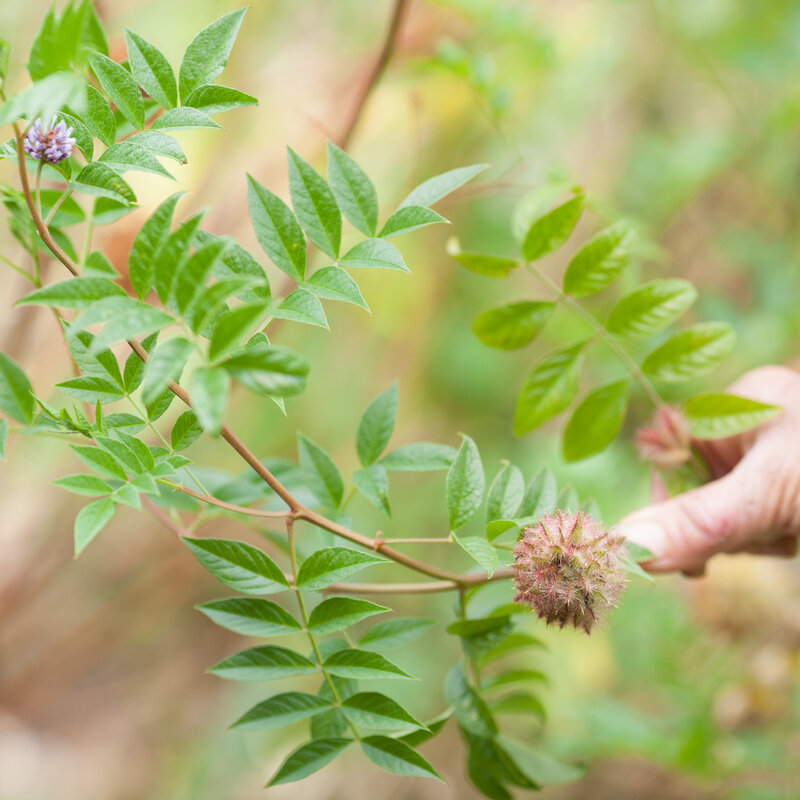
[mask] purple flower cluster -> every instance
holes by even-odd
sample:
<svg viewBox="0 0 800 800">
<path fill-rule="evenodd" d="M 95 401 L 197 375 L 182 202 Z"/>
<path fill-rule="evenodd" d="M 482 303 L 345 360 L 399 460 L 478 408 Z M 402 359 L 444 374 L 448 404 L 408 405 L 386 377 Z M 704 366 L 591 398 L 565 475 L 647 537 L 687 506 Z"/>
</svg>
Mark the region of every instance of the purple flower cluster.
<svg viewBox="0 0 800 800">
<path fill-rule="evenodd" d="M 24 140 L 24 148 L 27 154 L 37 160 L 41 160 L 49 164 L 56 164 L 63 160 L 71 155 L 76 139 L 71 136 L 73 128 L 67 127 L 63 119 L 57 122 L 54 116 L 50 127 L 43 127 L 41 119 L 37 119 L 29 129 Z"/>
</svg>

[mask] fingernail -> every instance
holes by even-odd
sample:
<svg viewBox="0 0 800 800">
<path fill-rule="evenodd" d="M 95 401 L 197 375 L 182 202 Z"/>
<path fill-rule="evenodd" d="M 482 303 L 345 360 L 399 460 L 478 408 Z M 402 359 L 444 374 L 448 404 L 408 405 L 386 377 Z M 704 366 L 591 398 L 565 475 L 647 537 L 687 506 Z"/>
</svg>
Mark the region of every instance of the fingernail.
<svg viewBox="0 0 800 800">
<path fill-rule="evenodd" d="M 621 525 L 621 532 L 626 538 L 647 549 L 658 559 L 665 555 L 667 543 L 665 530 L 659 523 L 648 519 L 632 520 L 625 522 Z"/>
</svg>

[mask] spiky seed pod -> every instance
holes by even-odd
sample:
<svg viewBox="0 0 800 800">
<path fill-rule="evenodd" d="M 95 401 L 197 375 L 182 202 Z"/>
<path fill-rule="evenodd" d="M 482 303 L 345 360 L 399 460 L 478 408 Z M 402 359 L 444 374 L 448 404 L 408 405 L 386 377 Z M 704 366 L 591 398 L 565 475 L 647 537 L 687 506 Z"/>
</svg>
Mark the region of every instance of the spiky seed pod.
<svg viewBox="0 0 800 800">
<path fill-rule="evenodd" d="M 691 458 L 689 427 L 686 420 L 680 410 L 676 407 L 664 405 L 659 408 L 652 423 L 648 426 L 639 429 L 636 433 L 636 446 L 641 458 L 652 463 L 661 470 L 675 470 Z"/>
<path fill-rule="evenodd" d="M 553 515 L 545 515 L 533 525 L 524 529 L 514 549 L 514 566 L 516 590 L 515 602 L 523 604 L 534 610 L 546 623 L 583 629 L 588 634 L 609 609 L 616 606 L 625 584 L 625 573 L 621 561 L 623 538 L 614 535 L 584 512 L 558 511 Z"/>
<path fill-rule="evenodd" d="M 37 119 L 26 133 L 23 144 L 26 153 L 33 158 L 51 164 L 56 164 L 70 156 L 77 139 L 71 136 L 73 127 L 67 127 L 63 120 L 57 121 L 55 116 L 48 127 L 43 126 L 41 119 Z"/>
</svg>

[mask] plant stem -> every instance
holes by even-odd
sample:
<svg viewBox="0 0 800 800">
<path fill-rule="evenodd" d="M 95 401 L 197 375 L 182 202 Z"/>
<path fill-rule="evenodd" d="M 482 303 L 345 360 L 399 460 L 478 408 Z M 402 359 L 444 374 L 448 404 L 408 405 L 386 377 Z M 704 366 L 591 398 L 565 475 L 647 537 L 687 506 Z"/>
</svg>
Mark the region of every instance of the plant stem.
<svg viewBox="0 0 800 800">
<path fill-rule="evenodd" d="M 44 220 L 44 224 L 47 228 L 57 211 L 63 203 L 72 193 L 72 188 L 68 187 L 58 198 L 50 210 Z"/>
<path fill-rule="evenodd" d="M 271 519 L 285 519 L 293 513 L 289 510 L 285 511 L 269 511 L 239 506 L 218 499 L 207 493 L 205 495 L 194 491 L 186 487 L 163 478 L 157 478 L 157 482 L 170 488 L 188 495 L 200 501 L 232 512 L 244 514 L 250 516 Z M 193 480 L 198 481 L 192 475 Z"/>
<path fill-rule="evenodd" d="M 37 211 L 40 217 L 42 216 L 41 195 L 41 178 L 43 169 L 45 162 L 41 159 L 37 162 L 37 166 L 35 180 L 35 203 Z"/>
<path fill-rule="evenodd" d="M 37 210 L 32 197 L 25 162 L 25 155 L 23 139 L 23 134 L 15 122 L 13 126 L 15 132 L 18 163 L 18 170 L 21 184 L 28 208 L 37 230 L 44 243 L 57 259 L 76 277 L 80 272 L 67 254 L 63 251 L 55 241 L 44 224 Z"/>
<path fill-rule="evenodd" d="M 19 266 L 7 258 L 0 254 L 0 260 L 19 274 L 28 280 L 36 286 L 35 278 L 23 268 Z"/>
<path fill-rule="evenodd" d="M 585 309 L 571 296 L 567 294 L 553 281 L 529 261 L 526 265 L 529 271 L 542 283 L 555 294 L 558 301 L 562 301 L 587 322 L 595 331 L 597 335 L 615 354 L 628 370 L 631 376 L 637 383 L 656 408 L 660 408 L 664 403 L 650 382 L 636 363 L 627 352 L 608 332 L 602 324 L 589 312 Z"/>
<path fill-rule="evenodd" d="M 302 591 L 295 586 L 298 572 L 296 550 L 294 536 L 294 519 L 290 515 L 286 520 L 286 528 L 291 564 L 294 591 L 297 598 L 300 611 L 302 625 L 306 632 L 319 667 L 335 701 L 337 706 L 341 708 L 342 702 L 341 697 L 331 675 L 323 667 L 323 658 L 315 637 L 309 629 L 309 619 Z M 348 718 L 347 722 L 356 740 L 361 739 L 354 724 Z"/>
<path fill-rule="evenodd" d="M 383 595 L 440 593 L 441 592 L 459 590 L 465 587 L 477 586 L 486 583 L 513 578 L 514 573 L 512 568 L 498 570 L 490 577 L 485 574 L 475 573 L 462 576 L 462 582 L 446 581 L 436 581 L 413 583 L 337 583 L 326 589 L 326 593 L 343 594 L 378 594 Z M 470 577 L 476 580 L 469 581 Z"/>
<path fill-rule="evenodd" d="M 85 235 L 84 244 L 80 265 L 85 266 L 89 254 L 91 249 L 91 244 L 94 225 L 93 220 L 92 216 L 87 223 Z"/>
<path fill-rule="evenodd" d="M 342 149 L 346 149 L 360 120 L 369 97 L 381 78 L 394 52 L 400 28 L 407 9 L 410 5 L 410 0 L 394 0 L 391 16 L 381 49 L 360 90 L 338 142 Z"/>
</svg>

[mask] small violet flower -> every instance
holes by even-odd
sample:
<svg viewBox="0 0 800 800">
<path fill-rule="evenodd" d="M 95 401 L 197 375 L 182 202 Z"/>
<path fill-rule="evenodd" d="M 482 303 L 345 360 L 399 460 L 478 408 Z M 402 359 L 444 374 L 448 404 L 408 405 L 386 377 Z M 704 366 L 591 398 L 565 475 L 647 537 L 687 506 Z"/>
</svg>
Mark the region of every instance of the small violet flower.
<svg viewBox="0 0 800 800">
<path fill-rule="evenodd" d="M 588 635 L 608 610 L 616 606 L 625 584 L 624 569 L 622 562 L 623 539 L 607 531 L 587 514 L 559 510 L 553 515 L 544 515 L 534 524 L 524 529 L 514 549 L 514 577 L 517 593 L 514 600 L 534 610 L 546 623 L 583 629 Z"/>
<path fill-rule="evenodd" d="M 49 164 L 56 164 L 63 160 L 71 155 L 76 139 L 71 136 L 73 128 L 67 127 L 63 119 L 57 122 L 54 116 L 50 127 L 43 127 L 41 119 L 37 119 L 29 129 L 23 142 L 26 153 L 34 159 L 43 161 Z"/>
</svg>

